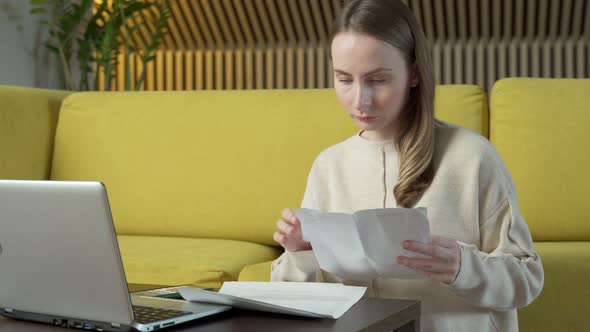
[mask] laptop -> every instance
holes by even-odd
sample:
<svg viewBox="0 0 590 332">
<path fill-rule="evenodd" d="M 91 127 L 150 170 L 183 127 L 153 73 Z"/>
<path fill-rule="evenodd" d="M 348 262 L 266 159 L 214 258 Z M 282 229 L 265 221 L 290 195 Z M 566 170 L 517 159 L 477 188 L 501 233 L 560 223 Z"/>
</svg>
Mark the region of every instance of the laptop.
<svg viewBox="0 0 590 332">
<path fill-rule="evenodd" d="M 99 182 L 0 180 L 0 314 L 11 318 L 48 323 L 61 326 L 103 331 L 125 331 L 135 329 L 141 331 L 153 331 L 229 310 L 230 306 L 196 303 L 175 299 L 130 295 L 124 272 L 105 187 Z"/>
</svg>

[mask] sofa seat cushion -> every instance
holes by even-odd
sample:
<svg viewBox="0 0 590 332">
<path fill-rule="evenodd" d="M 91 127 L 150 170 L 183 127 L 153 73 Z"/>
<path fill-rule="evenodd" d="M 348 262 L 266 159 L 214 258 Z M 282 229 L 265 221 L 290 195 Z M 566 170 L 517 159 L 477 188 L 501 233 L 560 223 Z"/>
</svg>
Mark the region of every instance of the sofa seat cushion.
<svg viewBox="0 0 590 332">
<path fill-rule="evenodd" d="M 224 281 L 232 281 L 237 280 L 240 270 L 247 265 L 274 259 L 281 253 L 274 247 L 248 242 L 231 240 L 148 236 L 119 235 L 118 240 L 127 279 L 129 283 L 168 285 L 193 284 L 202 287 L 208 287 L 219 288 Z"/>
<path fill-rule="evenodd" d="M 579 314 L 585 312 L 590 314 L 590 288 L 587 284 L 590 279 L 590 242 L 535 242 L 534 246 L 541 257 L 545 273 L 545 283 L 541 294 L 531 305 L 519 310 L 519 324 L 521 332 L 544 331 L 588 331 L 588 316 Z"/>
<path fill-rule="evenodd" d="M 264 262 L 245 266 L 241 271 L 239 275 L 238 281 L 270 281 L 270 276 L 272 260 Z"/>
</svg>

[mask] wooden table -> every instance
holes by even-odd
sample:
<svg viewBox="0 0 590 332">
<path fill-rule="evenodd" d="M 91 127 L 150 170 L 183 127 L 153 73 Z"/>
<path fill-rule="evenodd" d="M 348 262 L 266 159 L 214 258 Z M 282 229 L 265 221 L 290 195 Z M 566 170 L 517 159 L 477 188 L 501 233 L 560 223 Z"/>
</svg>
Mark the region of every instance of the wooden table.
<svg viewBox="0 0 590 332">
<path fill-rule="evenodd" d="M 374 332 L 381 331 L 388 332 L 392 331 L 399 332 L 420 332 L 420 302 L 414 301 L 367 298 L 363 298 L 353 306 L 350 310 L 337 320 L 310 318 L 295 316 L 234 309 L 226 312 L 165 329 L 163 331 L 203 332 L 248 331 L 277 331 L 284 332 L 307 331 L 311 332 L 320 331 L 367 331 Z M 76 331 L 55 326 L 7 319 L 0 319 L 0 332 L 53 332 Z M 148 285 L 130 285 L 131 290 L 149 289 Z"/>
</svg>

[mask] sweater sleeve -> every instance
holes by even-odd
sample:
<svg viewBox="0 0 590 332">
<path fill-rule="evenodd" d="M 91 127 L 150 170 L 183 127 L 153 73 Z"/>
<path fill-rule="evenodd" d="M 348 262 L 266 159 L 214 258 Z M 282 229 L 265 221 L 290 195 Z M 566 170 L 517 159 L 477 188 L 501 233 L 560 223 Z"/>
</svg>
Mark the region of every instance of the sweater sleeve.
<svg viewBox="0 0 590 332">
<path fill-rule="evenodd" d="M 286 251 L 274 261 L 271 266 L 271 281 L 320 282 L 327 281 L 312 250 L 294 252 Z M 308 177 L 307 185 L 301 205 L 304 208 L 316 209 L 323 210 L 315 196 L 316 187 L 322 185 L 323 178 L 320 171 L 320 155 L 314 162 Z"/>
<path fill-rule="evenodd" d="M 460 243 L 461 255 L 461 268 L 454 283 L 448 286 L 451 291 L 468 302 L 478 306 L 495 310 L 511 310 L 529 305 L 540 293 L 544 283 L 544 273 L 540 257 L 533 249 L 533 240 L 527 225 L 518 208 L 515 186 L 507 169 L 494 149 L 490 154 L 491 158 L 484 158 L 480 172 L 480 195 L 481 215 L 479 228 L 480 232 L 480 249 L 472 244 Z"/>
</svg>

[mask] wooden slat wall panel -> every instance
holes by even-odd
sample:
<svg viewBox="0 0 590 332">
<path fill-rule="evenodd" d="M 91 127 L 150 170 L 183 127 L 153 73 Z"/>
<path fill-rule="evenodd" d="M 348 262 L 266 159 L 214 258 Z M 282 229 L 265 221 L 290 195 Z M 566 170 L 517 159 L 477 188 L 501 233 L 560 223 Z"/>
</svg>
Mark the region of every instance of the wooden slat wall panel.
<svg viewBox="0 0 590 332">
<path fill-rule="evenodd" d="M 246 43 L 244 38 L 238 22 L 238 18 L 237 14 L 232 5 L 232 0 L 223 0 L 223 7 L 226 14 L 227 12 L 229 22 L 231 27 L 232 34 L 234 37 L 238 46 L 242 46 Z"/>
<path fill-rule="evenodd" d="M 221 34 L 221 29 L 219 25 L 219 20 L 216 19 L 224 13 L 214 13 L 211 7 L 211 4 L 209 0 L 200 0 L 201 6 L 205 12 L 203 13 L 211 28 L 211 32 L 213 33 L 213 37 L 216 45 L 222 45 L 229 41 L 225 40 Z M 211 23 L 216 22 L 213 24 Z M 213 1 L 219 1 L 215 0 Z M 231 43 L 231 41 L 228 42 Z"/>
<path fill-rule="evenodd" d="M 279 46 L 279 47 L 275 48 L 276 56 L 276 63 L 275 68 L 276 80 L 275 87 L 278 89 L 284 89 L 285 87 L 285 69 L 286 71 L 285 62 L 285 52 L 283 47 Z"/>
<path fill-rule="evenodd" d="M 184 46 L 189 49 L 194 49 L 198 43 L 197 39 L 191 33 L 189 29 L 189 24 L 185 17 L 182 13 L 181 4 L 177 1 L 171 2 L 171 5 L 173 14 L 176 22 L 181 33 L 183 38 L 182 38 L 185 42 Z"/>
<path fill-rule="evenodd" d="M 194 44 L 199 48 L 204 48 L 206 44 L 205 41 L 201 35 L 201 32 L 197 23 L 196 17 L 191 14 L 186 15 L 186 21 L 190 32 L 190 36 L 189 38 L 194 40 Z M 178 4 L 179 4 L 182 11 L 183 12 L 187 13 L 191 13 L 191 8 L 187 0 L 178 0 Z"/>
<path fill-rule="evenodd" d="M 255 88 L 258 89 L 263 89 L 265 88 L 264 81 L 264 74 L 265 70 L 264 61 L 264 54 L 262 50 L 261 49 L 257 49 L 254 51 L 255 55 L 255 62 L 254 66 L 255 78 Z"/>
<path fill-rule="evenodd" d="M 234 74 L 234 67 L 235 69 L 234 60 L 234 52 L 229 51 L 231 50 L 227 50 L 223 53 L 224 61 L 224 67 L 225 77 L 224 79 L 225 85 L 221 88 L 230 90 L 234 89 L 235 81 L 233 74 Z"/>
<path fill-rule="evenodd" d="M 184 59 L 182 51 L 176 51 L 174 54 L 174 79 L 175 77 L 174 84 L 174 90 L 180 90 L 184 89 L 184 74 L 183 76 L 184 70 Z"/>
<path fill-rule="evenodd" d="M 290 16 L 295 27 L 297 38 L 294 42 L 297 41 L 303 41 L 307 40 L 308 36 L 306 36 L 305 31 L 303 25 L 303 21 L 298 8 L 297 3 L 300 0 L 284 0 L 288 2 L 288 7 L 290 12 Z"/>
<path fill-rule="evenodd" d="M 194 77 L 195 73 L 194 68 L 195 53 L 188 51 L 183 53 L 184 61 L 184 69 L 182 71 L 184 78 L 184 85 L 182 88 L 185 90 L 194 90 Z"/>
<path fill-rule="evenodd" d="M 573 39 L 582 37 L 586 33 L 590 33 L 590 25 L 584 23 L 590 21 L 590 3 L 586 0 L 408 0 L 407 2 L 423 26 L 429 40 L 448 40 L 472 38 L 476 39 L 529 38 Z M 467 19 L 469 23 L 469 29 L 465 28 Z"/>
<path fill-rule="evenodd" d="M 226 42 L 227 46 L 231 48 L 235 47 L 236 42 L 230 28 L 229 19 L 226 14 L 222 7 L 222 3 L 218 0 L 213 0 L 212 4 L 214 8 L 214 12 L 216 13 L 223 37 Z"/>
<path fill-rule="evenodd" d="M 245 69 L 246 89 L 253 89 L 255 80 L 254 75 L 254 54 L 252 49 L 247 49 L 245 52 Z"/>
<path fill-rule="evenodd" d="M 257 15 L 260 19 L 262 30 L 266 39 L 268 43 L 275 43 L 279 41 L 275 37 L 274 30 L 270 22 L 270 15 L 269 11 L 263 2 L 263 0 L 256 0 L 256 7 L 255 12 L 256 10 Z"/>
<path fill-rule="evenodd" d="M 185 68 L 184 71 L 185 73 L 190 70 L 193 72 L 189 75 L 192 77 L 192 84 L 195 90 L 201 90 L 205 89 L 205 52 L 199 49 L 200 50 L 191 51 L 189 50 L 185 51 L 185 57 L 187 62 L 192 60 L 192 68 Z M 190 90 L 186 86 L 183 90 Z"/>
<path fill-rule="evenodd" d="M 286 66 L 287 70 L 286 83 L 286 88 L 289 89 L 295 88 L 295 52 L 294 48 L 290 47 L 288 47 L 286 51 Z"/>
<path fill-rule="evenodd" d="M 518 41 L 514 40 L 484 41 L 461 43 L 436 42 L 432 48 L 433 59 L 435 71 L 435 83 L 440 84 L 458 84 L 463 83 L 478 84 L 488 91 L 496 80 L 506 77 L 516 77 L 520 76 L 531 77 L 582 78 L 590 78 L 590 64 L 588 58 L 590 47 L 590 41 L 568 39 L 564 41 L 558 39 L 554 41 L 548 40 Z M 463 59 L 462 54 L 468 55 Z"/>
<path fill-rule="evenodd" d="M 149 63 L 148 62 L 146 73 L 146 90 L 151 91 L 157 90 L 156 89 L 156 81 L 155 77 L 156 69 L 156 63 L 157 62 L 153 61 Z M 190 73 L 186 73 L 184 74 L 191 75 Z"/>
<path fill-rule="evenodd" d="M 161 74 L 162 78 L 162 90 L 170 91 L 174 89 L 173 84 L 173 71 L 174 67 L 173 60 L 173 51 L 168 50 L 162 53 L 163 59 L 163 70 Z"/>
<path fill-rule="evenodd" d="M 206 51 L 205 52 L 205 56 L 203 72 L 205 73 L 205 89 L 210 90 L 214 89 L 214 68 L 213 70 L 214 62 L 214 55 L 212 50 L 208 50 Z"/>
<path fill-rule="evenodd" d="M 227 47 L 281 43 L 315 42 L 329 37 L 332 20 L 340 13 L 342 0 L 173 0 L 172 5 L 172 14 L 168 22 L 169 32 L 163 46 L 167 49 L 181 49 Z M 586 0 L 406 0 L 407 3 L 424 27 L 427 36 L 430 41 L 478 39 L 529 38 L 554 39 L 558 38 L 573 39 L 590 36 L 590 3 Z M 153 19 L 157 14 L 154 8 L 134 19 L 147 21 L 148 25 L 136 32 L 132 39 L 137 42 L 140 38 L 146 39 L 148 30 L 153 31 Z M 97 6 L 103 0 L 95 0 Z"/>
<path fill-rule="evenodd" d="M 215 89 L 264 89 L 287 88 L 325 88 L 330 87 L 330 81 L 325 79 L 332 75 L 328 63 L 327 54 L 324 47 L 317 46 L 288 46 L 227 50 L 161 51 L 156 52 L 156 60 L 147 66 L 144 84 L 140 89 L 157 90 L 192 90 Z M 141 74 L 142 65 L 138 57 L 131 57 L 130 68 L 132 75 L 132 85 L 138 80 Z M 113 89 L 124 89 L 124 75 L 120 75 Z M 123 71 L 127 68 L 122 54 L 118 71 Z M 101 82 L 101 87 L 104 87 L 104 77 Z"/>
<path fill-rule="evenodd" d="M 156 90 L 160 91 L 165 89 L 164 78 L 164 74 L 165 53 L 161 50 L 156 52 L 156 57 L 155 61 L 156 65 L 156 70 L 154 75 L 152 79 L 155 80 L 156 84 Z"/>
<path fill-rule="evenodd" d="M 117 58 L 117 65 L 116 86 L 112 87 L 112 90 L 124 91 L 125 89 L 125 75 L 121 75 L 118 73 L 126 73 L 125 68 L 126 70 L 126 65 L 125 58 L 123 53 L 120 53 Z"/>
<path fill-rule="evenodd" d="M 342 8 L 342 0 L 175 0 L 162 50 L 157 52 L 155 61 L 147 66 L 145 81 L 141 88 L 149 90 L 320 88 L 333 86 L 333 75 L 325 47 L 329 37 L 331 24 Z M 422 25 L 432 49 L 436 83 L 478 84 L 487 90 L 496 79 L 509 76 L 554 77 L 590 77 L 590 0 L 405 0 Z M 111 83 L 111 90 L 125 90 L 125 72 L 129 65 L 132 72 L 131 82 L 135 82 L 139 77 L 142 63 L 133 57 L 128 65 L 124 56 L 120 55 L 116 70 L 118 78 Z M 144 20 L 147 24 L 130 38 L 137 43 L 142 39 L 146 40 L 154 30 L 153 19 L 158 13 L 153 9 L 134 18 L 137 22 Z M 99 73 L 99 89 L 105 89 L 104 75 Z"/>
<path fill-rule="evenodd" d="M 319 39 L 315 31 L 311 12 L 312 10 L 307 0 L 299 0 L 298 2 L 300 10 L 302 16 L 307 38 L 306 40 L 311 42 L 316 43 Z M 314 0 L 312 1 L 318 1 Z"/>
<path fill-rule="evenodd" d="M 166 51 L 157 53 L 155 62 L 148 66 L 143 89 L 153 90 L 250 89 L 301 88 L 327 88 L 333 86 L 331 68 L 325 47 L 316 44 L 307 46 L 287 46 L 225 50 Z M 495 81 L 501 78 L 517 76 L 536 77 L 562 77 L 575 78 L 590 77 L 590 68 L 589 59 L 590 41 L 569 39 L 564 41 L 538 40 L 529 41 L 511 40 L 436 42 L 431 46 L 436 84 L 477 84 L 488 90 Z M 130 69 L 132 73 L 132 85 L 138 79 L 142 68 L 139 58 L 131 57 Z M 112 85 L 113 90 L 122 90 L 125 82 L 122 74 Z M 125 72 L 125 60 L 121 54 L 117 70 Z M 104 78 L 101 74 L 100 88 L 104 88 Z"/>
<path fill-rule="evenodd" d="M 140 82 L 142 72 L 144 67 L 139 56 L 133 56 L 133 59 L 135 63 L 133 84 L 133 86 L 138 88 L 135 90 L 145 90 L 146 83 L 144 78 L 143 82 Z"/>
</svg>

